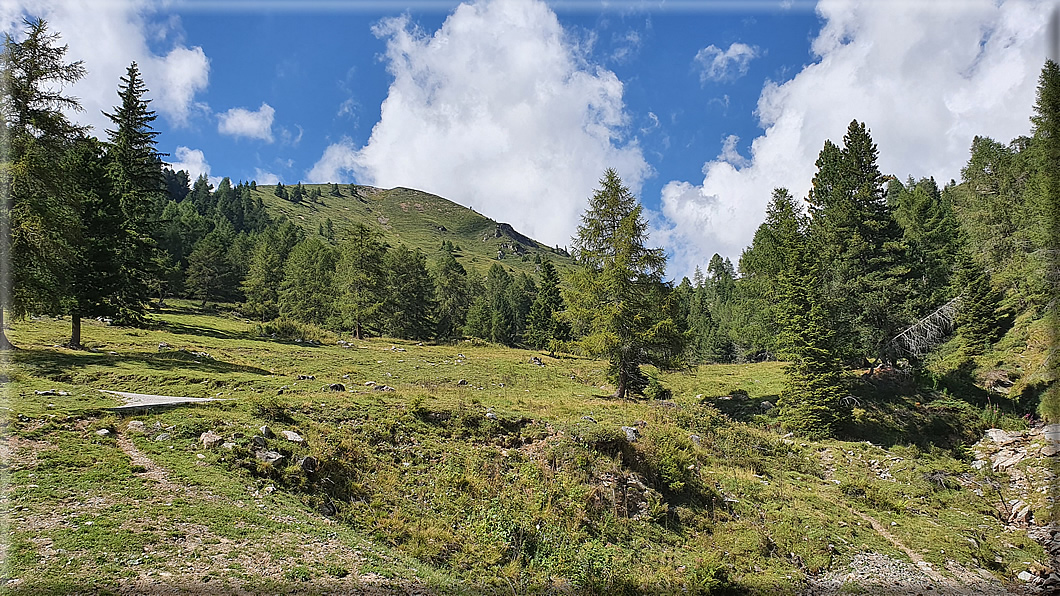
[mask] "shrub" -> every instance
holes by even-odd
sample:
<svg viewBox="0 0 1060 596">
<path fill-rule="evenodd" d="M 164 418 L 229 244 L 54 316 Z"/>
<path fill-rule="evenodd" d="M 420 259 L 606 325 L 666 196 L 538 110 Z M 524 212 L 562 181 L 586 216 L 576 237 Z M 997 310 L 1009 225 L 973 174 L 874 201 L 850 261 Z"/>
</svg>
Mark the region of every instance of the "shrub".
<svg viewBox="0 0 1060 596">
<path fill-rule="evenodd" d="M 307 341 L 321 343 L 327 338 L 327 332 L 313 324 L 305 323 L 282 317 L 272 321 L 258 326 L 259 335 L 273 337 L 280 339 Z"/>
</svg>

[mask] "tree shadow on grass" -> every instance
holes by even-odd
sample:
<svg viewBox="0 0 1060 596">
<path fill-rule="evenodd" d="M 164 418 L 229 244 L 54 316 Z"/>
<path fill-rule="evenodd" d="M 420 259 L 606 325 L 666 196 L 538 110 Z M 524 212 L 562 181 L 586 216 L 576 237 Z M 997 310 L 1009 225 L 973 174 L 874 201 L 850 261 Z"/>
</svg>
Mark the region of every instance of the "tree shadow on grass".
<svg viewBox="0 0 1060 596">
<path fill-rule="evenodd" d="M 253 339 L 255 335 L 245 332 L 236 332 L 224 331 L 213 328 L 168 321 L 161 321 L 157 323 L 157 329 L 178 335 L 184 335 L 205 336 L 217 339 L 230 340 L 244 340 Z"/>
<path fill-rule="evenodd" d="M 143 367 L 148 375 L 152 372 L 171 372 L 177 370 L 186 370 L 201 373 L 230 374 L 255 374 L 264 376 L 271 375 L 270 371 L 255 366 L 243 365 L 207 358 L 196 358 L 191 353 L 183 351 L 153 352 L 131 352 L 114 355 L 100 352 L 66 352 L 44 349 L 22 349 L 11 353 L 11 361 L 16 368 L 21 369 L 31 376 L 62 382 L 70 382 L 74 376 L 74 372 L 93 366 L 98 367 L 115 367 L 119 365 Z"/>
</svg>

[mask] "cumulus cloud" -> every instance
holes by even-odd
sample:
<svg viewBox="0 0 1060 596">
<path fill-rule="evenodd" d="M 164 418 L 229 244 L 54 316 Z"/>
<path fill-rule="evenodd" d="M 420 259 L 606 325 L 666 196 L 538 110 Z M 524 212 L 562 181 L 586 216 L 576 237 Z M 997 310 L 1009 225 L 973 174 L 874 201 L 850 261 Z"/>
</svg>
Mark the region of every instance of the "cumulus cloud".
<svg viewBox="0 0 1060 596">
<path fill-rule="evenodd" d="M 736 259 L 750 242 L 774 187 L 787 187 L 796 197 L 805 198 L 815 169 L 814 163 L 826 138 L 840 144 L 851 119 L 866 122 L 879 149 L 880 170 L 902 177 L 934 176 L 941 184 L 958 177 L 975 134 L 1006 141 L 1028 132 L 1038 75 L 1044 60 L 1046 18 L 1053 3 L 1027 0 L 970 0 L 957 6 L 951 3 L 885 3 L 866 0 L 857 2 L 824 1 L 816 8 L 824 23 L 811 47 L 817 59 L 786 83 L 766 82 L 756 108 L 763 133 L 751 142 L 749 161 L 732 160 L 727 139 L 719 157 L 704 164 L 701 184 L 671 180 L 662 190 L 661 216 L 656 218 L 653 238 L 661 239 L 672 255 L 671 270 L 680 276 L 707 262 L 714 252 Z"/>
<path fill-rule="evenodd" d="M 380 187 L 411 186 L 455 200 L 499 220 L 512 223 L 518 229 L 549 244 L 567 245 L 588 199 L 607 166 L 614 167 L 635 192 L 650 171 L 636 142 L 625 137 L 630 122 L 622 100 L 623 85 L 611 71 L 589 63 L 564 31 L 553 12 L 540 0 L 484 0 L 459 6 L 433 35 L 414 29 L 407 18 L 385 19 L 375 29 L 376 35 L 387 40 L 386 61 L 394 79 L 368 143 L 359 148 L 346 138 L 328 147 L 306 178 L 312 182 L 355 180 Z"/>
<path fill-rule="evenodd" d="M 60 34 L 60 43 L 69 46 L 67 60 L 83 60 L 87 71 L 86 77 L 66 91 L 80 98 L 84 112 L 70 114 L 78 122 L 92 126 L 94 134 L 102 136 L 111 123 L 101 112 L 111 112 L 118 101 L 117 90 L 120 78 L 133 60 L 137 62 L 149 91 L 146 97 L 152 100 L 150 107 L 176 125 L 186 124 L 192 115 L 207 109 L 196 101 L 196 95 L 208 87 L 209 61 L 201 47 L 187 47 L 178 41 L 171 41 L 165 53 L 154 53 L 148 43 L 165 46 L 166 37 L 173 34 L 175 25 L 171 16 L 162 24 L 150 22 L 154 4 L 140 0 L 112 0 L 105 2 L 72 2 L 65 0 L 7 0 L 0 9 L 1 25 L 5 33 L 21 36 L 23 15 L 41 16 L 49 25 L 49 29 Z"/>
<path fill-rule="evenodd" d="M 264 185 L 274 185 L 281 181 L 277 174 L 257 168 L 255 168 L 255 174 L 254 179 L 256 183 Z"/>
<path fill-rule="evenodd" d="M 737 79 L 748 73 L 750 61 L 759 55 L 757 48 L 737 42 L 730 45 L 727 50 L 722 50 L 712 44 L 698 51 L 695 57 L 694 61 L 700 69 L 700 78 L 702 84 L 710 81 L 728 81 Z"/>
<path fill-rule="evenodd" d="M 270 143 L 273 142 L 272 127 L 275 111 L 271 106 L 263 102 L 258 111 L 251 111 L 244 108 L 233 108 L 218 115 L 218 132 L 229 135 L 260 139 Z"/>
<path fill-rule="evenodd" d="M 204 152 L 198 149 L 193 149 L 183 146 L 178 146 L 173 153 L 174 160 L 167 164 L 175 171 L 186 171 L 192 183 L 199 178 L 200 175 L 205 175 L 211 184 L 216 187 L 222 177 L 210 176 L 211 168 L 205 157 Z"/>
</svg>

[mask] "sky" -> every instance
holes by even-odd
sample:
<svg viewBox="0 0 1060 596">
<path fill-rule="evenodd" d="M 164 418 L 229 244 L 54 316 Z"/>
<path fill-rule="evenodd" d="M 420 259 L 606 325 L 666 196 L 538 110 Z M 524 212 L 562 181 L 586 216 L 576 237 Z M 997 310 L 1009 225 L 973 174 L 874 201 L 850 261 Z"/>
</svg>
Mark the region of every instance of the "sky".
<svg viewBox="0 0 1060 596">
<path fill-rule="evenodd" d="M 976 134 L 1005 142 L 1029 133 L 1038 75 L 1050 49 L 1047 32 L 1055 1 L 1020 0 L 622 1 L 491 0 L 390 2 L 359 0 L 94 0 L 0 0 L 0 27 L 17 38 L 25 15 L 41 16 L 69 47 L 67 59 L 83 61 L 88 75 L 65 91 L 79 98 L 84 111 L 70 115 L 104 138 L 121 76 L 132 61 L 138 62 L 155 112 L 158 147 L 174 167 L 217 183 L 223 176 L 263 184 L 337 182 L 420 189 L 454 200 L 552 246 L 568 246 L 604 170 L 613 167 L 642 203 L 650 225 L 650 244 L 667 250 L 669 277 L 680 280 L 717 253 L 734 261 L 750 243 L 774 188 L 787 187 L 795 197 L 805 198 L 825 139 L 840 143 L 851 119 L 865 122 L 878 146 L 881 171 L 901 178 L 933 176 L 941 185 L 959 177 Z"/>
</svg>

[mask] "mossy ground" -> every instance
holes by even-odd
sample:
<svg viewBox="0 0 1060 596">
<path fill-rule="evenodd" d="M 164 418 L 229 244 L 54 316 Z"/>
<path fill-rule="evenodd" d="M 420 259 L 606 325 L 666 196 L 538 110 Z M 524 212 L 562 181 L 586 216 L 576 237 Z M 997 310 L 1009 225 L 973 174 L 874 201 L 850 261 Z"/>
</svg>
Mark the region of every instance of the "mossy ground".
<svg viewBox="0 0 1060 596">
<path fill-rule="evenodd" d="M 185 302 L 153 315 L 153 329 L 128 329 L 87 322 L 83 340 L 89 351 L 63 349 L 69 322 L 49 319 L 16 321 L 8 334 L 21 349 L 6 355 L 4 491 L 0 514 L 7 522 L 3 576 L 9 593 L 113 592 L 156 582 L 267 592 L 356 590 L 368 586 L 420 587 L 439 592 L 723 593 L 795 593 L 809 575 L 844 565 L 863 550 L 907 557 L 858 514 L 876 518 L 906 547 L 941 569 L 948 559 L 1010 578 L 1031 563 L 1045 563 L 1041 547 L 998 522 L 990 474 L 972 469 L 967 452 L 948 438 L 915 434 L 942 419 L 961 431 L 980 411 L 953 418 L 948 410 L 917 406 L 921 392 L 862 393 L 845 441 L 811 442 L 788 438 L 760 402 L 773 401 L 783 385 L 783 364 L 769 363 L 697 367 L 686 371 L 652 371 L 674 395 L 669 401 L 613 401 L 602 362 L 467 342 L 439 345 L 381 339 L 315 346 L 257 336 L 258 326 L 224 310 L 202 313 Z M 119 417 L 105 410 L 119 401 L 98 389 L 199 397 L 226 397 L 233 401 Z M 275 466 L 255 459 L 250 440 L 265 425 L 302 434 L 304 445 L 271 438 L 267 447 L 286 456 Z M 197 439 L 211 429 L 237 445 L 231 449 L 205 449 Z M 873 419 L 888 431 L 883 441 L 866 437 Z M 319 460 L 313 472 L 296 465 L 306 455 Z M 127 431 L 130 419 L 144 422 L 144 434 Z M 622 426 L 637 427 L 640 437 L 630 443 Z M 884 425 L 889 415 L 908 418 L 909 424 Z M 147 458 L 150 466 L 135 463 L 129 449 Z M 348 391 L 323 391 L 331 383 L 343 383 Z M 70 395 L 36 395 L 52 388 Z M 369 382 L 395 389 L 378 392 Z"/>
</svg>

